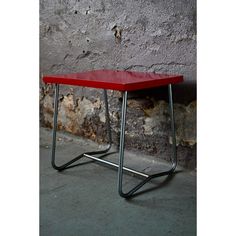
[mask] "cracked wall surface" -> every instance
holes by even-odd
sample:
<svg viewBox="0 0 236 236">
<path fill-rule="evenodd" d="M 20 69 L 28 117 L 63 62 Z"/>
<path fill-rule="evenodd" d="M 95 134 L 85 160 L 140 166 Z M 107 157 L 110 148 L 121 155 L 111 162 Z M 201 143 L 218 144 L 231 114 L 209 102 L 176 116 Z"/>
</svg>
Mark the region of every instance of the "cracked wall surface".
<svg viewBox="0 0 236 236">
<path fill-rule="evenodd" d="M 129 0 L 125 1 L 117 0 L 40 0 L 40 78 L 43 74 L 70 73 L 96 69 L 116 69 L 155 72 L 160 73 L 164 72 L 184 75 L 185 84 L 174 86 L 174 93 L 178 151 L 181 165 L 191 168 L 195 167 L 196 145 L 196 8 L 196 0 L 169 0 L 165 1 L 157 0 Z M 164 159 L 169 152 L 171 140 L 170 136 L 168 102 L 165 88 L 159 88 L 130 94 L 128 101 L 127 128 L 127 147 L 148 152 Z M 60 92 L 59 115 L 59 128 L 63 130 L 90 138 L 99 142 L 106 142 L 104 104 L 101 90 L 63 86 Z M 41 123 L 44 126 L 52 127 L 53 102 L 52 93 L 52 88 L 41 83 L 40 99 Z M 110 113 L 112 124 L 113 141 L 118 144 L 121 97 L 120 92 L 108 91 Z"/>
</svg>

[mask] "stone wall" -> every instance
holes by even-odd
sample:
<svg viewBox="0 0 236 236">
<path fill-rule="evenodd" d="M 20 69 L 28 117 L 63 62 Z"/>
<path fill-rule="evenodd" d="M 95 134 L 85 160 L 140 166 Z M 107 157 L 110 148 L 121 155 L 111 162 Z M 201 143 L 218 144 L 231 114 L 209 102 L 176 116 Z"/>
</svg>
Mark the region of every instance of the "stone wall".
<svg viewBox="0 0 236 236">
<path fill-rule="evenodd" d="M 175 103 L 174 105 L 176 120 L 178 151 L 178 155 L 181 165 L 190 168 L 195 168 L 196 144 L 196 33 L 196 11 L 195 0 L 129 0 L 125 1 L 117 0 L 40 0 L 40 77 L 44 74 L 64 73 L 98 69 L 117 69 L 156 72 L 163 72 L 183 74 L 186 82 L 181 85 L 176 85 L 173 90 Z M 129 94 L 127 121 L 126 147 L 150 153 L 162 158 L 166 158 L 170 152 L 170 125 L 167 95 L 167 89 L 162 88 L 147 90 Z M 90 138 L 98 142 L 106 142 L 104 104 L 101 90 L 63 86 L 60 91 L 59 122 L 59 128 L 75 134 Z M 53 91 L 51 86 L 47 86 L 41 83 L 40 101 L 41 123 L 44 126 L 52 127 L 53 102 L 52 95 Z M 108 91 L 110 112 L 112 124 L 113 140 L 118 144 L 119 126 L 119 118 L 121 103 L 121 96 L 119 92 Z"/>
</svg>

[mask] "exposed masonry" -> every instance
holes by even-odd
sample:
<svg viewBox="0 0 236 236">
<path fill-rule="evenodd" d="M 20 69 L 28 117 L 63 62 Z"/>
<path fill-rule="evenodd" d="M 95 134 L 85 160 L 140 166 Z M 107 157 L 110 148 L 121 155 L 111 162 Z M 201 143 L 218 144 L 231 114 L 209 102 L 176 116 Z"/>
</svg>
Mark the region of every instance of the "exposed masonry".
<svg viewBox="0 0 236 236">
<path fill-rule="evenodd" d="M 158 154 L 158 157 L 166 158 L 166 152 L 170 152 L 171 148 L 170 145 L 172 142 L 170 130 L 170 120 L 168 102 L 161 100 L 157 101 L 147 97 L 136 99 L 128 99 L 127 123 L 126 130 L 126 143 L 128 148 L 133 148 L 144 151 L 151 154 Z M 59 104 L 58 128 L 69 132 L 89 138 L 100 143 L 107 142 L 106 121 L 104 106 L 104 101 L 99 98 L 92 101 L 83 96 L 76 98 L 74 94 L 70 93 L 64 97 L 62 94 Z M 176 135 L 178 148 L 181 152 L 180 158 L 180 162 L 183 166 L 191 168 L 195 165 L 195 161 L 188 158 L 189 153 L 195 149 L 196 139 L 196 103 L 192 102 L 186 106 L 182 104 L 174 104 L 176 127 Z M 109 97 L 111 125 L 114 143 L 118 145 L 118 140 L 120 124 L 120 112 L 121 102 L 116 98 Z M 48 127 L 52 127 L 53 123 L 53 97 L 47 91 L 41 99 L 42 124 Z"/>
<path fill-rule="evenodd" d="M 99 137 L 97 126 L 103 126 L 106 121 L 104 106 L 104 102 L 99 99 L 93 102 L 84 97 L 75 100 L 72 94 L 68 94 L 62 98 L 59 104 L 58 127 L 59 128 L 75 134 L 81 134 L 100 142 L 104 142 L 107 140 L 106 135 L 103 131 Z M 129 131 L 127 134 L 128 137 L 140 137 L 141 132 L 146 136 L 160 135 L 163 136 L 168 135 L 169 143 L 173 143 L 169 132 L 170 121 L 168 104 L 164 101 L 156 101 L 154 102 L 148 99 L 132 100 L 128 100 L 128 110 L 127 128 Z M 196 103 L 193 102 L 186 106 L 179 104 L 174 104 L 176 131 L 177 145 L 192 146 L 196 144 L 196 130 L 192 128 L 195 124 Z M 53 100 L 50 95 L 46 95 L 42 101 L 43 121 L 45 125 L 52 127 L 53 125 Z M 117 133 L 119 132 L 119 112 L 111 110 L 109 115 L 111 120 L 113 131 Z M 94 127 L 91 123 L 89 132 L 93 132 L 88 134 L 87 126 L 90 119 L 92 121 L 97 121 Z M 138 110 L 139 115 L 135 115 Z"/>
<path fill-rule="evenodd" d="M 60 0 L 56 1 L 40 0 L 40 74 L 69 73 L 97 69 L 117 69 L 153 72 L 183 74 L 187 83 L 196 83 L 196 12 L 194 0 L 170 0 L 166 1 L 156 0 L 145 1 L 141 0 Z M 169 125 L 168 106 L 167 102 L 154 96 L 147 91 L 141 96 L 130 96 L 128 102 L 127 127 L 126 135 L 127 147 L 145 151 L 164 158 L 171 142 Z M 61 87 L 61 99 L 59 109 L 59 128 L 69 132 L 87 137 L 100 142 L 106 141 L 104 107 L 102 92 L 98 90 L 73 87 Z M 195 164 L 196 134 L 196 103 L 195 98 L 187 102 L 174 104 L 176 119 L 178 149 L 181 165 L 193 168 Z M 52 127 L 53 100 L 51 87 L 41 84 L 41 125 Z M 109 91 L 109 106 L 112 123 L 113 139 L 118 144 L 118 139 L 120 103 L 120 92 Z M 178 93 L 180 97 L 184 94 Z"/>
</svg>

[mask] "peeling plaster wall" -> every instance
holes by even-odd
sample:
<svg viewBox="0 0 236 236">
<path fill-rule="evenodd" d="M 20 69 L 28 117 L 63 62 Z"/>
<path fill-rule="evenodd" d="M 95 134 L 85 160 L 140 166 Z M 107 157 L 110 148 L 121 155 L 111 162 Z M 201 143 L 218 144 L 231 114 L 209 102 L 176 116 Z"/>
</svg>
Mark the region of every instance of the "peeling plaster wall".
<svg viewBox="0 0 236 236">
<path fill-rule="evenodd" d="M 97 69 L 115 69 L 158 72 L 178 73 L 184 75 L 185 81 L 183 85 L 174 86 L 174 92 L 178 150 L 181 165 L 191 168 L 195 167 L 196 143 L 196 38 L 196 15 L 195 0 L 129 0 L 125 1 L 117 0 L 40 0 L 40 74 L 69 73 Z M 163 158 L 170 153 L 170 124 L 165 87 L 152 90 L 129 94 L 127 121 L 127 147 L 148 152 Z M 59 128 L 101 142 L 106 141 L 104 104 L 101 90 L 63 86 L 61 90 L 59 112 Z M 51 86 L 41 85 L 40 101 L 41 109 L 41 125 L 52 127 L 53 102 Z M 113 141 L 118 144 L 120 97 L 120 92 L 109 91 L 109 106 L 112 123 Z"/>
</svg>

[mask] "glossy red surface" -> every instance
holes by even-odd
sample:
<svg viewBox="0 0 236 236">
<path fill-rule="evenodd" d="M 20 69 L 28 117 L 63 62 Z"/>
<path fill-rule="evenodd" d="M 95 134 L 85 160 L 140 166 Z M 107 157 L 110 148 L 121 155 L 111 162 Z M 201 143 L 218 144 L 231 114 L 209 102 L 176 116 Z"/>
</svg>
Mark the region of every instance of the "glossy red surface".
<svg viewBox="0 0 236 236">
<path fill-rule="evenodd" d="M 123 91 L 130 91 L 151 88 L 171 84 L 178 83 L 183 81 L 183 76 L 179 75 L 175 75 L 161 74 L 141 72 L 128 71 L 106 70 L 94 70 L 96 71 L 91 71 L 79 73 L 69 74 L 49 75 L 45 75 L 42 80 L 46 83 L 64 84 L 71 85 L 89 87 L 107 89 Z"/>
</svg>

